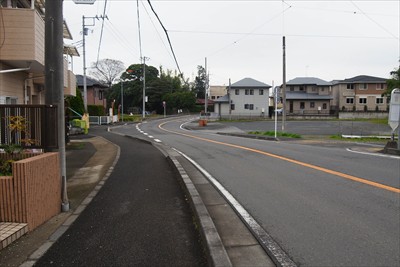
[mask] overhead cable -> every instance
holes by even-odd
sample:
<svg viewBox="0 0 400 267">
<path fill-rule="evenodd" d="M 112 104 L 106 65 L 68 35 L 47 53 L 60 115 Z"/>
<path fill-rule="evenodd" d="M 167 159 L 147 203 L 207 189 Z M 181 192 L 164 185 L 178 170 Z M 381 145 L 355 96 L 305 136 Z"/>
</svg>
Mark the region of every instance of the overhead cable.
<svg viewBox="0 0 400 267">
<path fill-rule="evenodd" d="M 147 0 L 148 3 L 152 11 L 158 20 L 166 35 L 169 45 L 175 61 L 177 67 L 181 77 L 183 78 L 183 75 L 180 69 L 179 65 L 177 61 L 176 56 L 171 43 L 168 33 L 167 29 L 164 26 L 159 17 L 155 11 L 150 1 L 151 0 Z"/>
</svg>

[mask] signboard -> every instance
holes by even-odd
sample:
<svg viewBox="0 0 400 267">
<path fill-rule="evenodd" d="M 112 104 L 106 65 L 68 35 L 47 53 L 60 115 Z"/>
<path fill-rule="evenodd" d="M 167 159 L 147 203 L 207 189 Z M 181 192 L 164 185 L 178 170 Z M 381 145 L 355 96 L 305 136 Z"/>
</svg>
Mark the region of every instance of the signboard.
<svg viewBox="0 0 400 267">
<path fill-rule="evenodd" d="M 400 120 L 400 89 L 397 89 L 397 88 L 392 91 L 391 96 L 389 112 L 389 116 L 388 123 L 394 132 L 399 126 Z"/>
<path fill-rule="evenodd" d="M 97 0 L 74 0 L 72 1 L 76 4 L 95 4 L 93 3 Z"/>
</svg>

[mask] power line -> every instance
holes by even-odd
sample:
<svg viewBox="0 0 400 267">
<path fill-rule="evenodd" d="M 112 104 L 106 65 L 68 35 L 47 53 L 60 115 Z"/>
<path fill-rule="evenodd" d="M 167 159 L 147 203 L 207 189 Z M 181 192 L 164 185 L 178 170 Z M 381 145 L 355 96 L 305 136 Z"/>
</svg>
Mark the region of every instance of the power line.
<svg viewBox="0 0 400 267">
<path fill-rule="evenodd" d="M 147 0 L 148 3 L 159 22 L 165 33 L 171 50 L 177 67 L 181 77 L 183 78 L 183 75 L 180 69 L 179 65 L 177 61 L 176 56 L 171 43 L 168 33 L 166 29 L 161 21 L 159 17 L 155 11 L 150 1 L 151 0 Z"/>
<path fill-rule="evenodd" d="M 97 65 L 99 60 L 100 50 L 102 42 L 103 33 L 104 27 L 104 19 L 107 18 L 106 13 L 107 0 L 105 0 L 103 12 L 102 19 L 102 25 L 101 30 L 99 43 L 97 56 L 96 65 L 95 65 L 97 69 Z"/>
</svg>

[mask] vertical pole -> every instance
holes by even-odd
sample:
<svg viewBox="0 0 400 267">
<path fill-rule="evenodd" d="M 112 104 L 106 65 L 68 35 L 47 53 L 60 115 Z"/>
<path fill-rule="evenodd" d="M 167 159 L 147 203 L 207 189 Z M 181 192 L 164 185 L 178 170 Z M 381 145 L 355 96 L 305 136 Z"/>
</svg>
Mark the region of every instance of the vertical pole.
<svg viewBox="0 0 400 267">
<path fill-rule="evenodd" d="M 208 100 L 207 95 L 208 83 L 207 68 L 207 58 L 205 58 L 205 72 L 206 78 L 204 86 L 205 92 L 205 98 L 204 96 L 205 103 L 204 101 L 205 105 L 205 116 L 207 113 L 207 103 L 208 105 L 207 100 Z"/>
<path fill-rule="evenodd" d="M 45 102 L 49 105 L 57 105 L 57 125 L 53 126 L 58 128 L 58 150 L 60 158 L 60 173 L 62 185 L 62 211 L 69 211 L 69 204 L 66 187 L 66 165 L 65 142 L 65 121 L 64 98 L 64 84 L 63 39 L 63 0 L 54 0 L 50 1 L 46 1 L 45 6 L 46 11 L 45 18 L 45 84 Z"/>
<path fill-rule="evenodd" d="M 82 16 L 82 24 L 83 46 L 83 89 L 84 107 L 84 113 L 87 113 L 87 87 L 86 64 L 86 57 L 85 38 L 86 33 L 85 22 L 85 16 Z"/>
<path fill-rule="evenodd" d="M 272 87 L 274 91 L 274 114 L 275 120 L 274 118 L 275 124 L 275 140 L 277 137 L 277 111 L 278 95 L 278 88 L 274 88 L 274 80 L 272 83 Z"/>
<path fill-rule="evenodd" d="M 228 93 L 229 109 L 229 116 L 231 121 L 231 111 L 232 113 L 231 108 L 231 95 L 230 97 L 231 91 L 231 80 L 229 77 L 229 82 Z"/>
<path fill-rule="evenodd" d="M 283 105 L 282 114 L 282 132 L 286 131 L 285 130 L 286 118 L 286 51 L 285 36 L 283 36 L 283 79 L 282 98 Z"/>
<path fill-rule="evenodd" d="M 121 118 L 123 123 L 124 119 L 124 109 L 123 94 L 124 94 L 123 87 L 123 82 L 124 82 L 122 79 L 121 84 Z"/>
<path fill-rule="evenodd" d="M 142 112 L 142 118 L 145 119 L 145 103 L 146 99 L 145 101 L 146 95 L 145 96 L 146 81 L 145 83 L 146 77 L 145 79 L 146 75 L 145 73 L 146 71 L 146 65 L 145 60 L 146 62 L 146 58 L 147 57 L 143 56 L 143 95 Z"/>
</svg>

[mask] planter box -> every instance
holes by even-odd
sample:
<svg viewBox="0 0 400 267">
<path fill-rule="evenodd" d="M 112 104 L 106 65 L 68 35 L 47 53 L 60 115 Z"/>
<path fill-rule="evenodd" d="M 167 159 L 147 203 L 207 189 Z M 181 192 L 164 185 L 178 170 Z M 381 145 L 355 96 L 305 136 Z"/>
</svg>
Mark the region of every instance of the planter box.
<svg viewBox="0 0 400 267">
<path fill-rule="evenodd" d="M 12 163 L 13 176 L 0 176 L 0 221 L 7 222 L 28 223 L 28 231 L 31 231 L 46 221 L 60 212 L 61 208 L 61 182 L 59 161 L 59 157 L 58 153 L 45 153 L 17 161 Z"/>
</svg>

